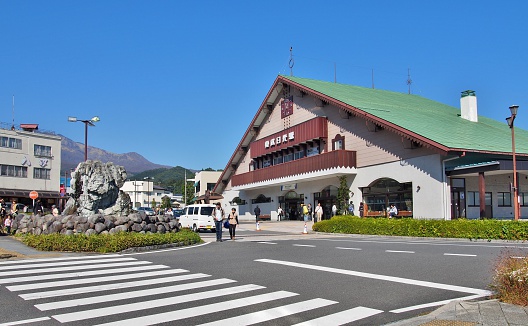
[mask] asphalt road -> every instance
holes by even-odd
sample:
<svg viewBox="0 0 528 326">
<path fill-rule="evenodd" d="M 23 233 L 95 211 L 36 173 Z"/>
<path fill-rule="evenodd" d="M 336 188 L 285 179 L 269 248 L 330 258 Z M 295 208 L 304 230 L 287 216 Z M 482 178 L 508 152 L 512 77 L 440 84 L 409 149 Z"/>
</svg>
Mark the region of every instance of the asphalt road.
<svg viewBox="0 0 528 326">
<path fill-rule="evenodd" d="M 491 279 L 493 264 L 499 255 L 527 256 L 528 245 L 521 243 L 381 237 L 343 236 L 310 233 L 302 234 L 302 223 L 265 224 L 259 233 L 252 224 L 241 225 L 236 241 L 214 242 L 214 233 L 200 233 L 206 244 L 197 246 L 118 255 L 63 257 L 0 263 L 0 311 L 3 323 L 31 321 L 28 325 L 59 325 L 63 323 L 78 325 L 144 325 L 153 324 L 176 325 L 195 325 L 215 322 L 219 325 L 257 324 L 262 325 L 380 325 L 418 315 L 433 310 L 444 301 L 459 298 L 480 298 L 486 295 Z"/>
</svg>

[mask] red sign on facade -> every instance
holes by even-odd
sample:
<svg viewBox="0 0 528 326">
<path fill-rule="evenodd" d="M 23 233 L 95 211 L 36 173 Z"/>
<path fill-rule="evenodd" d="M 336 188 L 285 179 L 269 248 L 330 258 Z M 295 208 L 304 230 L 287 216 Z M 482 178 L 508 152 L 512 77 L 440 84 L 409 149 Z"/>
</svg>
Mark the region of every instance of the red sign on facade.
<svg viewBox="0 0 528 326">
<path fill-rule="evenodd" d="M 291 97 L 285 98 L 283 99 L 281 103 L 281 118 L 284 118 L 292 114 L 293 114 L 293 96 L 289 96 Z"/>
</svg>

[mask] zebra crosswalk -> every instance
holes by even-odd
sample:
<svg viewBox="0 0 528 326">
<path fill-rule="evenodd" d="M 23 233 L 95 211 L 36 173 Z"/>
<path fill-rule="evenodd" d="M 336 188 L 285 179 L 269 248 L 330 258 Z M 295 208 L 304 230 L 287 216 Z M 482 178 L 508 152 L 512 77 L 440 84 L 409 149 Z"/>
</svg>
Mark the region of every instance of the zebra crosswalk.
<svg viewBox="0 0 528 326">
<path fill-rule="evenodd" d="M 7 290 L 17 295 L 34 307 L 40 315 L 26 320 L 14 320 L 0 325 L 18 325 L 37 321 L 43 325 L 75 324 L 84 325 L 153 325 L 157 324 L 192 325 L 250 325 L 259 323 L 308 325 L 342 325 L 373 316 L 384 311 L 365 307 L 347 307 L 339 302 L 322 298 L 303 298 L 300 294 L 286 290 L 274 291 L 257 284 L 240 284 L 235 280 L 202 273 L 194 273 L 184 269 L 177 269 L 122 255 L 99 255 L 0 262 L 0 293 Z M 301 313 L 309 311 L 312 319 Z"/>
</svg>

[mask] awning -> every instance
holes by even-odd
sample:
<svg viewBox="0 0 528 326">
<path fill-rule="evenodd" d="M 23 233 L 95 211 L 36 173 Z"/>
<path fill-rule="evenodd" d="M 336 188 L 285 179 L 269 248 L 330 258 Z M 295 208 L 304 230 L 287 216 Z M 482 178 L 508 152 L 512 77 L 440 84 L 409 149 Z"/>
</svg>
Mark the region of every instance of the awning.
<svg viewBox="0 0 528 326">
<path fill-rule="evenodd" d="M 7 189 L 0 189 L 0 197 L 11 197 L 26 198 L 30 198 L 28 194 L 32 191 L 31 190 L 27 190 Z M 62 198 L 59 191 L 37 191 L 39 196 L 38 198 L 45 199 L 49 199 Z"/>
</svg>

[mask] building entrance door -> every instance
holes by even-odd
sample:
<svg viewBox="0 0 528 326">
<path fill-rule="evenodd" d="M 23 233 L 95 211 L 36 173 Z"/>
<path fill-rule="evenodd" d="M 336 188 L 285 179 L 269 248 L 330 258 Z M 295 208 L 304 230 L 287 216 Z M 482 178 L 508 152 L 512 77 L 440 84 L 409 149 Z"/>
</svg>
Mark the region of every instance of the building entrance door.
<svg viewBox="0 0 528 326">
<path fill-rule="evenodd" d="M 466 218 L 466 209 L 465 188 L 465 179 L 459 178 L 451 178 L 451 219 Z"/>
</svg>

